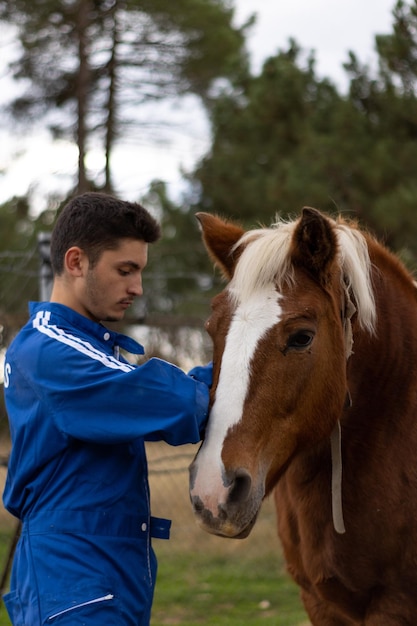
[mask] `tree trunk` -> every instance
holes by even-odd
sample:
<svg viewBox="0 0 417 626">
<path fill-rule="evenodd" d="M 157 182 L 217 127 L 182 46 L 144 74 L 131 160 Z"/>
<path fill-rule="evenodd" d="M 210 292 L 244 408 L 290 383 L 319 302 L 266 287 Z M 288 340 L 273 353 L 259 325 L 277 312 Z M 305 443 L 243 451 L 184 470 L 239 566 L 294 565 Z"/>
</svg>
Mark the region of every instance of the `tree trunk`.
<svg viewBox="0 0 417 626">
<path fill-rule="evenodd" d="M 110 159 L 113 146 L 116 135 L 116 130 L 115 126 L 116 120 L 116 93 L 117 89 L 116 85 L 117 71 L 117 49 L 119 44 L 118 17 L 119 3 L 115 3 L 112 13 L 112 47 L 108 67 L 109 84 L 108 91 L 108 98 L 106 110 L 107 114 L 105 129 L 105 178 L 104 191 L 108 193 L 113 193 L 113 187 L 111 173 Z"/>
<path fill-rule="evenodd" d="M 88 111 L 89 89 L 89 84 L 91 76 L 88 53 L 88 36 L 89 18 L 92 9 L 91 4 L 91 0 L 80 0 L 76 26 L 78 33 L 79 57 L 79 68 L 77 86 L 77 97 L 78 115 L 77 126 L 78 164 L 78 178 L 77 193 L 84 193 L 90 188 L 87 176 L 85 163 L 87 135 L 88 135 L 86 118 Z"/>
</svg>

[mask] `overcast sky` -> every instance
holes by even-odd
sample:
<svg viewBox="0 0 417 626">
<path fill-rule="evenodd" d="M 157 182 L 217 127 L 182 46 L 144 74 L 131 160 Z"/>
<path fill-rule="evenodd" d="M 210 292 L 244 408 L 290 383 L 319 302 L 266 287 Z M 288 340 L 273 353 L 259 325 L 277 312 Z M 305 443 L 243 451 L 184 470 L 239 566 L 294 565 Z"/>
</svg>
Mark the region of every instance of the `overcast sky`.
<svg viewBox="0 0 417 626">
<path fill-rule="evenodd" d="M 361 62 L 372 65 L 375 61 L 374 48 L 375 34 L 385 34 L 391 32 L 395 0 L 235 0 L 236 14 L 236 24 L 240 25 L 253 13 L 257 13 L 257 23 L 251 28 L 248 44 L 253 72 L 258 73 L 266 57 L 276 54 L 278 50 L 287 47 L 289 38 L 293 37 L 303 50 L 315 52 L 317 74 L 321 77 L 328 76 L 344 91 L 347 83 L 342 65 L 347 59 L 349 50 L 354 51 Z M 127 199 L 138 199 L 152 179 L 159 178 L 166 181 L 171 192 L 178 193 L 181 167 L 190 170 L 198 157 L 207 149 L 208 129 L 203 114 L 196 107 L 192 97 L 183 107 L 172 111 L 172 118 L 176 122 L 165 141 L 132 145 L 115 154 L 114 164 L 119 194 Z M 77 160 L 77 150 L 63 142 L 51 145 L 43 134 L 15 142 L 14 147 L 26 153 L 19 158 L 15 158 L 10 166 L 11 144 L 3 133 L 0 137 L 0 169 L 7 166 L 8 176 L 1 179 L 0 192 L 0 203 L 13 195 L 23 195 L 31 183 L 38 189 L 37 196 L 41 211 L 43 194 L 48 189 L 57 189 L 68 184 L 68 175 L 75 172 Z M 100 155 L 90 154 L 90 166 L 101 169 Z"/>
<path fill-rule="evenodd" d="M 248 41 L 254 69 L 259 70 L 265 57 L 275 54 L 279 48 L 285 48 L 289 38 L 293 36 L 303 49 L 316 51 L 317 69 L 319 75 L 332 77 L 340 86 L 344 84 L 342 63 L 347 60 L 348 50 L 353 50 L 364 63 L 371 61 L 373 57 L 375 34 L 385 34 L 390 33 L 393 21 L 392 12 L 396 0 L 235 0 L 237 23 L 242 23 L 252 12 L 257 14 L 257 22 Z"/>
</svg>

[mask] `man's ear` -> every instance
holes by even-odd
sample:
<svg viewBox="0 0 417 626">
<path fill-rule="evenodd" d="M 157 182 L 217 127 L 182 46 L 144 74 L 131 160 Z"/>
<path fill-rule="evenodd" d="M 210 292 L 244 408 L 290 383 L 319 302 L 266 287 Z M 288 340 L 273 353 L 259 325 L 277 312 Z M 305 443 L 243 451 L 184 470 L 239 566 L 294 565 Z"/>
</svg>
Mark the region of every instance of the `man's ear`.
<svg viewBox="0 0 417 626">
<path fill-rule="evenodd" d="M 64 260 L 64 266 L 67 272 L 73 276 L 82 276 L 86 270 L 88 265 L 88 260 L 83 250 L 77 246 L 73 246 L 67 250 Z"/>
</svg>

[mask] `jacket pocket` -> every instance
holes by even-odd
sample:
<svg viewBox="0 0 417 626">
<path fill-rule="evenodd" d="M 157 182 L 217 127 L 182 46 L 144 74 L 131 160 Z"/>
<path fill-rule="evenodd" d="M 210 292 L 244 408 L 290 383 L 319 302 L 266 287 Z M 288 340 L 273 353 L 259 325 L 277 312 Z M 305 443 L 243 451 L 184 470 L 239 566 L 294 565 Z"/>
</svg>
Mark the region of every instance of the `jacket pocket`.
<svg viewBox="0 0 417 626">
<path fill-rule="evenodd" d="M 25 624 L 22 607 L 19 594 L 16 590 L 8 593 L 3 596 L 3 600 L 5 605 L 11 621 L 14 626 L 25 626 Z"/>
<path fill-rule="evenodd" d="M 86 587 L 80 588 L 70 589 L 66 592 L 47 598 L 47 608 L 44 614 L 43 624 L 46 626 L 65 626 L 83 624 L 90 618 L 91 623 L 95 623 L 105 626 L 117 626 L 120 622 L 120 613 L 118 609 L 118 600 L 114 594 L 107 590 Z"/>
</svg>

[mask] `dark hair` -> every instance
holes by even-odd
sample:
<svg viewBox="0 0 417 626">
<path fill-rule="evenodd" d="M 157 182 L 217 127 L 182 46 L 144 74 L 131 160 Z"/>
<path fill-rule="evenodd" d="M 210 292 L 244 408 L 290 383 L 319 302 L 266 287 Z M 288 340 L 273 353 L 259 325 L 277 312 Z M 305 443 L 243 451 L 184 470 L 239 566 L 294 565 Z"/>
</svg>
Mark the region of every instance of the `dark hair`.
<svg viewBox="0 0 417 626">
<path fill-rule="evenodd" d="M 51 263 L 54 274 L 58 275 L 62 274 L 64 267 L 64 258 L 68 249 L 73 246 L 78 246 L 86 253 L 91 266 L 95 265 L 104 250 L 117 248 L 120 239 L 127 238 L 141 240 L 147 243 L 154 243 L 160 236 L 161 232 L 159 224 L 144 207 L 137 203 L 119 200 L 109 195 L 102 193 L 88 192 L 74 198 L 67 203 L 59 215 L 54 227 L 51 238 Z"/>
</svg>

